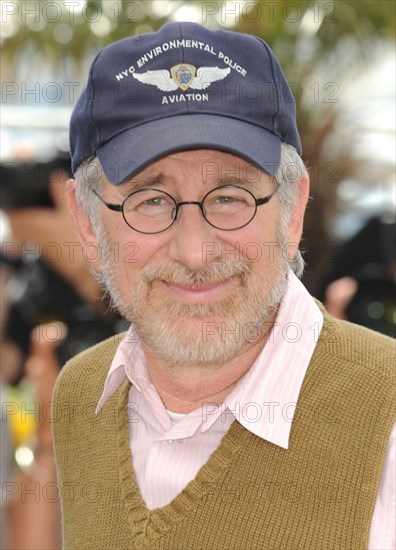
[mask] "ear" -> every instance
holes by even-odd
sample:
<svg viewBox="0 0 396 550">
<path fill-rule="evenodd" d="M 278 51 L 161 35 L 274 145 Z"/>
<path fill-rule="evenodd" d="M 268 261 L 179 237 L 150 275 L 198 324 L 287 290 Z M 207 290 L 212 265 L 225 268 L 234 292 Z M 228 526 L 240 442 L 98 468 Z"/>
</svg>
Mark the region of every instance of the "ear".
<svg viewBox="0 0 396 550">
<path fill-rule="evenodd" d="M 78 202 L 76 196 L 76 183 L 74 179 L 69 179 L 66 183 L 66 194 L 67 202 L 72 219 L 74 223 L 81 247 L 88 250 L 88 247 L 92 247 L 96 248 L 96 253 L 92 255 L 92 251 L 84 254 L 84 258 L 88 261 L 90 265 L 96 272 L 100 272 L 100 260 L 99 245 L 96 234 L 86 213 L 82 207 Z"/>
<path fill-rule="evenodd" d="M 309 196 L 309 192 L 310 182 L 308 173 L 305 169 L 298 183 L 298 198 L 292 210 L 287 237 L 288 242 L 287 253 L 289 260 L 292 260 L 297 252 L 302 235 L 304 216 Z"/>
<path fill-rule="evenodd" d="M 51 170 L 49 177 L 49 192 L 55 207 L 59 210 L 67 210 L 67 207 L 65 193 L 65 184 L 69 177 L 68 173 L 64 169 Z"/>
</svg>

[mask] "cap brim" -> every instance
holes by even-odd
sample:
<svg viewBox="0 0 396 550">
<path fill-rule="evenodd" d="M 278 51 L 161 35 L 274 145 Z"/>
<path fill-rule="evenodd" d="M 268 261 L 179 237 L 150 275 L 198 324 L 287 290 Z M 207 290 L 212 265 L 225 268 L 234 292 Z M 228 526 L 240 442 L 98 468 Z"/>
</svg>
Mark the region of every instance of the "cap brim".
<svg viewBox="0 0 396 550">
<path fill-rule="evenodd" d="M 188 114 L 165 118 L 149 122 L 121 133 L 97 149 L 97 154 L 107 179 L 114 184 L 120 184 L 154 161 L 177 151 L 196 149 L 213 149 L 231 153 L 241 157 L 252 163 L 270 175 L 275 175 L 280 161 L 280 153 L 281 143 L 279 137 L 260 127 L 240 120 L 215 115 L 199 114 Z"/>
</svg>

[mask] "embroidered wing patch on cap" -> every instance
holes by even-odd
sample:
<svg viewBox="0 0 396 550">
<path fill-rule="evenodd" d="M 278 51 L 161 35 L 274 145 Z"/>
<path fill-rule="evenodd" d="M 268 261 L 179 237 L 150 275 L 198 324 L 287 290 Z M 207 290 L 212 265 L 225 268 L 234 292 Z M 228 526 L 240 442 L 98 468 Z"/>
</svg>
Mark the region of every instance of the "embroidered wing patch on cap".
<svg viewBox="0 0 396 550">
<path fill-rule="evenodd" d="M 224 79 L 230 72 L 231 68 L 221 69 L 218 67 L 201 67 L 196 71 L 195 66 L 188 64 L 179 64 L 172 67 L 170 71 L 165 69 L 161 70 L 153 70 L 142 73 L 133 73 L 133 77 L 145 84 L 153 85 L 162 91 L 173 91 L 179 88 L 184 91 L 189 88 L 199 90 L 207 89 L 213 82 Z"/>
</svg>

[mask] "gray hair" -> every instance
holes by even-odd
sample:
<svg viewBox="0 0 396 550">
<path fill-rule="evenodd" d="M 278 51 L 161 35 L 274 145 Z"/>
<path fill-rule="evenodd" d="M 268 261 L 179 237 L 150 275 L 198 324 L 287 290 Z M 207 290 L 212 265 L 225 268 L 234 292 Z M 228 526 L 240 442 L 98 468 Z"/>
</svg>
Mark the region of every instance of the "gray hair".
<svg viewBox="0 0 396 550">
<path fill-rule="evenodd" d="M 294 205 L 299 201 L 299 195 L 298 182 L 306 170 L 303 162 L 294 147 L 288 144 L 281 143 L 281 158 L 279 168 L 275 177 L 276 184 L 279 186 L 279 192 L 281 208 L 281 225 L 279 229 L 282 234 L 286 232 L 291 219 L 292 212 Z M 82 162 L 75 174 L 76 186 L 76 194 L 77 200 L 88 216 L 97 235 L 103 234 L 103 227 L 99 209 L 100 204 L 97 198 L 92 191 L 93 189 L 100 193 L 103 188 L 103 170 L 97 156 L 92 156 Z M 290 266 L 297 276 L 301 277 L 303 273 L 305 264 L 300 251 L 298 249 L 293 259 L 289 261 Z M 286 250 L 282 252 L 286 255 Z"/>
<path fill-rule="evenodd" d="M 294 147 L 288 144 L 281 143 L 281 158 L 279 168 L 275 177 L 275 181 L 279 187 L 278 190 L 280 198 L 281 213 L 279 233 L 285 235 L 291 219 L 293 209 L 300 199 L 299 186 L 299 182 L 306 172 L 305 166 L 301 158 L 298 154 Z M 295 256 L 288 261 L 291 268 L 297 277 L 301 277 L 304 271 L 305 263 L 301 251 L 297 249 Z M 283 253 L 287 255 L 286 249 Z"/>
</svg>

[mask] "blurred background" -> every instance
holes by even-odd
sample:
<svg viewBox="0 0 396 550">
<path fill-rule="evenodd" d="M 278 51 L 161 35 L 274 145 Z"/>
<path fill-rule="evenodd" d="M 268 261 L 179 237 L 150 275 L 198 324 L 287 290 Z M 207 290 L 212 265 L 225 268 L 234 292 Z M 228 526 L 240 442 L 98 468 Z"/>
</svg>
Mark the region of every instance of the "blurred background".
<svg viewBox="0 0 396 550">
<path fill-rule="evenodd" d="M 2 397 L 2 463 L 1 548 L 60 548 L 58 496 L 51 449 L 51 422 L 48 411 L 52 386 L 61 364 L 77 352 L 125 328 L 122 320 L 113 311 L 88 272 L 64 203 L 63 186 L 70 174 L 68 128 L 71 111 L 85 84 L 90 63 L 98 50 L 117 39 L 158 29 L 166 21 L 193 21 L 214 29 L 221 28 L 259 35 L 272 47 L 288 79 L 297 102 L 298 123 L 303 145 L 303 157 L 311 176 L 311 197 L 302 245 L 307 266 L 303 281 L 312 294 L 324 302 L 332 313 L 395 337 L 396 324 L 395 295 L 396 254 L 395 248 L 395 2 L 385 0 L 345 1 L 241 1 L 203 2 L 171 0 L 111 1 L 59 0 L 41 1 L 1 1 L 1 139 L 0 162 L 1 249 Z"/>
</svg>

